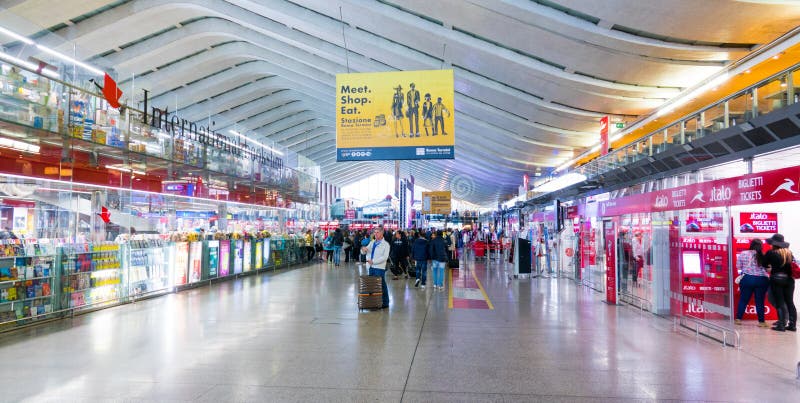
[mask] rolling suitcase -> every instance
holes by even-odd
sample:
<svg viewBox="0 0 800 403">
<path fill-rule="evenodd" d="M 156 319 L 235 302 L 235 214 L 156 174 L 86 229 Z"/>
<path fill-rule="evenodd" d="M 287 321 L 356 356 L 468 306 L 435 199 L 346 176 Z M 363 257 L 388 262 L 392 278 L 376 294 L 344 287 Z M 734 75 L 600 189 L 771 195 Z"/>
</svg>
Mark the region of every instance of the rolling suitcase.
<svg viewBox="0 0 800 403">
<path fill-rule="evenodd" d="M 389 269 L 394 276 L 399 276 L 403 274 L 399 265 L 394 263 L 390 258 L 387 262 L 387 265 Z"/>
<path fill-rule="evenodd" d="M 408 265 L 408 276 L 411 278 L 416 278 L 416 265 L 414 261 L 412 260 Z"/>
<path fill-rule="evenodd" d="M 381 309 L 383 304 L 382 295 L 382 282 L 381 277 L 362 275 L 359 282 L 358 307 L 360 309 Z"/>
</svg>

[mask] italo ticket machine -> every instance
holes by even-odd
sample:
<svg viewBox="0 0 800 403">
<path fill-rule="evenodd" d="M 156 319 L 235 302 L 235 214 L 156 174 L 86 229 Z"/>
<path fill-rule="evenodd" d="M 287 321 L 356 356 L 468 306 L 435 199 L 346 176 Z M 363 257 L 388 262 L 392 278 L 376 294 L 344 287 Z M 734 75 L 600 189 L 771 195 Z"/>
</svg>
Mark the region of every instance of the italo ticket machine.
<svg viewBox="0 0 800 403">
<path fill-rule="evenodd" d="M 683 308 L 684 314 L 702 318 L 722 318 L 730 314 L 728 303 L 729 280 L 728 271 L 728 239 L 723 211 L 687 211 L 683 216 L 683 220 L 679 247 L 680 259 L 680 282 L 684 299 Z"/>
<path fill-rule="evenodd" d="M 779 224 L 779 216 L 777 212 L 749 211 L 738 211 L 733 213 L 734 223 L 733 252 L 733 260 L 734 276 L 741 274 L 738 270 L 737 262 L 739 253 L 749 249 L 750 242 L 754 239 L 759 239 L 764 240 L 773 234 L 778 232 Z M 747 304 L 742 320 L 758 320 L 753 298 Z M 769 303 L 768 298 L 765 301 L 765 320 L 777 320 L 777 310 Z M 740 296 L 740 288 L 734 285 L 734 307 L 737 307 Z M 762 250 L 765 254 L 770 248 L 770 246 L 764 242 Z"/>
</svg>

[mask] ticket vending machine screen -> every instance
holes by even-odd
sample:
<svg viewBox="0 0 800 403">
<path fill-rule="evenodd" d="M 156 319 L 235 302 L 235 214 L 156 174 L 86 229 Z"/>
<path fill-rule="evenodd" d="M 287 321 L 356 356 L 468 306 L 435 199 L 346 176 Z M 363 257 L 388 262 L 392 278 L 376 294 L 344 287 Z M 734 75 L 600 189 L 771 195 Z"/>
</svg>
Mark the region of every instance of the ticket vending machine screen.
<svg viewBox="0 0 800 403">
<path fill-rule="evenodd" d="M 683 267 L 683 275 L 698 275 L 702 274 L 701 255 L 699 251 L 682 251 Z"/>
</svg>

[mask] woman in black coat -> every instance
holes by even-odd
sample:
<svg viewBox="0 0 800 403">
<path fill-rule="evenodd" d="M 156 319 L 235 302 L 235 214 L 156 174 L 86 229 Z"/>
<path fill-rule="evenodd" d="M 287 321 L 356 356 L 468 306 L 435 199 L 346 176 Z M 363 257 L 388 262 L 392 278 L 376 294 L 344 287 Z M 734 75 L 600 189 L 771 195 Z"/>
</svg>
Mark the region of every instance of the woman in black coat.
<svg viewBox="0 0 800 403">
<path fill-rule="evenodd" d="M 788 249 L 789 243 L 785 242 L 782 234 L 775 234 L 770 238 L 765 241 L 773 247 L 765 255 L 764 259 L 770 274 L 770 291 L 773 295 L 778 313 L 779 320 L 771 330 L 780 331 L 796 331 L 797 311 L 793 299 L 793 295 L 795 283 L 791 275 L 791 265 L 793 258 L 791 251 Z"/>
</svg>

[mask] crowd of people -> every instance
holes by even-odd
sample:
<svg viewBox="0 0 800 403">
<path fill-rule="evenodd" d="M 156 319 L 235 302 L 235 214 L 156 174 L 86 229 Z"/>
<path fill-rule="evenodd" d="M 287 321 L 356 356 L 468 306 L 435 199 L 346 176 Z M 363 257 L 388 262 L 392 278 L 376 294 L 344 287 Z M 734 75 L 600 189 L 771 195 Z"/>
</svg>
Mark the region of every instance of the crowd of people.
<svg viewBox="0 0 800 403">
<path fill-rule="evenodd" d="M 354 262 L 357 269 L 369 269 L 369 275 L 382 276 L 384 287 L 384 307 L 388 307 L 389 302 L 386 284 L 386 270 L 390 271 L 392 280 L 413 280 L 415 288 L 425 289 L 428 285 L 428 269 L 431 269 L 434 290 L 441 291 L 445 289 L 445 268 L 462 257 L 466 248 L 475 240 L 483 240 L 484 236 L 480 231 L 472 230 L 421 228 L 414 228 L 407 230 L 392 230 L 378 227 L 370 230 L 348 230 L 340 228 L 330 231 L 319 229 L 313 231 L 309 229 L 304 231 L 305 252 L 307 261 L 325 262 L 339 268 L 343 263 Z"/>
</svg>

